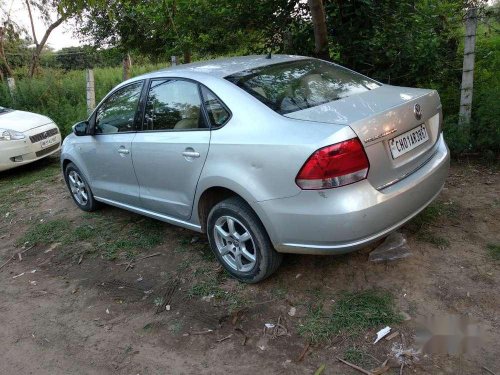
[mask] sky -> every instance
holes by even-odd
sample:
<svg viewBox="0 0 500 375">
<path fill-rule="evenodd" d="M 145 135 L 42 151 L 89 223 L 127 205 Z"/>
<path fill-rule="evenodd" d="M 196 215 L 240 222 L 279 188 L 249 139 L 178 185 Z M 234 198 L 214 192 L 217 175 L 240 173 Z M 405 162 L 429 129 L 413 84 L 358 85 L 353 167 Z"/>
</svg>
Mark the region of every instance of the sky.
<svg viewBox="0 0 500 375">
<path fill-rule="evenodd" d="M 65 47 L 78 46 L 82 44 L 73 34 L 74 30 L 74 25 L 70 22 L 65 22 L 51 32 L 48 41 L 48 45 L 53 49 L 58 50 Z M 26 29 L 31 37 L 31 28 L 28 14 L 26 6 L 24 5 L 24 1 L 18 0 L 5 0 L 6 5 L 11 5 L 11 18 L 18 24 Z M 40 18 L 37 10 L 32 8 L 35 30 L 38 41 L 42 39 L 47 27 Z M 53 16 L 53 22 L 56 18 L 55 12 Z"/>
</svg>

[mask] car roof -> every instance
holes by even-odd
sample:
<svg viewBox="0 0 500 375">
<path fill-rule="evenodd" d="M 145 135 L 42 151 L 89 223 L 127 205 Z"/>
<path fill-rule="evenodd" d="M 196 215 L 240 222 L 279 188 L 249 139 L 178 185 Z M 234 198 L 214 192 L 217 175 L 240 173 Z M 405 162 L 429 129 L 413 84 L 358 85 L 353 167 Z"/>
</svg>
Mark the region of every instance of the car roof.
<svg viewBox="0 0 500 375">
<path fill-rule="evenodd" d="M 204 74 L 216 77 L 221 78 L 243 71 L 252 69 L 263 66 L 295 60 L 306 59 L 307 57 L 292 55 L 271 55 L 271 59 L 266 55 L 251 55 L 249 56 L 242 56 L 225 58 L 203 61 L 192 63 L 179 65 L 142 75 L 141 78 L 150 78 L 180 73 L 183 74 L 189 73 Z"/>
</svg>

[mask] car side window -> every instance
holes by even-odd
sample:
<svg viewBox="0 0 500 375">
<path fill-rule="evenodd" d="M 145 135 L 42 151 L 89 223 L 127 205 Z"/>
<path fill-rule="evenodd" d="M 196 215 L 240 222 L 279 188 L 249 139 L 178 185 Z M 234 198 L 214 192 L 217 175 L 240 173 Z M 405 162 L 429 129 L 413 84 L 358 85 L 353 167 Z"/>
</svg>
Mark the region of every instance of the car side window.
<svg viewBox="0 0 500 375">
<path fill-rule="evenodd" d="M 195 82 L 171 79 L 151 80 L 146 104 L 143 128 L 144 131 L 151 130 L 161 131 L 162 130 L 189 130 L 194 129 L 207 128 L 201 108 L 201 101 L 198 86 Z"/>
<path fill-rule="evenodd" d="M 206 87 L 202 87 L 202 91 L 204 103 L 209 119 L 211 123 L 214 127 L 219 127 L 224 125 L 229 119 L 231 115 L 229 111 L 221 101 Z"/>
<path fill-rule="evenodd" d="M 123 132 L 135 131 L 135 118 L 137 113 L 139 100 L 141 95 L 143 80 L 124 87 L 111 94 L 99 108 L 96 113 L 95 128 L 95 134 L 109 134 Z"/>
</svg>

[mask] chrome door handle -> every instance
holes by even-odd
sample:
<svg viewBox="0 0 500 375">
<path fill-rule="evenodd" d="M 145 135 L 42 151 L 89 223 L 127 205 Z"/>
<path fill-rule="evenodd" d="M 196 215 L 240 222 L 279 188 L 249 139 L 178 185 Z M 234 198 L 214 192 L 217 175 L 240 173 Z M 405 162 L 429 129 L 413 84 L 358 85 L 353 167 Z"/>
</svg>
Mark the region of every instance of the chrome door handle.
<svg viewBox="0 0 500 375">
<path fill-rule="evenodd" d="M 118 153 L 124 155 L 129 154 L 129 150 L 128 149 L 120 148 L 119 150 L 118 148 Z"/>
<path fill-rule="evenodd" d="M 186 151 L 182 152 L 182 154 L 184 157 L 191 158 L 196 158 L 200 157 L 200 153 L 199 152 L 191 151 Z"/>
</svg>

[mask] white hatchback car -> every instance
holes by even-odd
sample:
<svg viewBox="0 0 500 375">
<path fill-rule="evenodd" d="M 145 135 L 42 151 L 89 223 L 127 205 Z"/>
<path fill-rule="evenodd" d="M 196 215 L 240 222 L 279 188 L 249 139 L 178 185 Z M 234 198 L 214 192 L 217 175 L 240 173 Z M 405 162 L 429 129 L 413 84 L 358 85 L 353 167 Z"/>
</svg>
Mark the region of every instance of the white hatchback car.
<svg viewBox="0 0 500 375">
<path fill-rule="evenodd" d="M 0 172 L 25 164 L 30 163 L 55 153 L 59 151 L 61 144 L 61 134 L 56 124 L 48 117 L 39 114 L 16 110 L 0 107 Z"/>
</svg>

